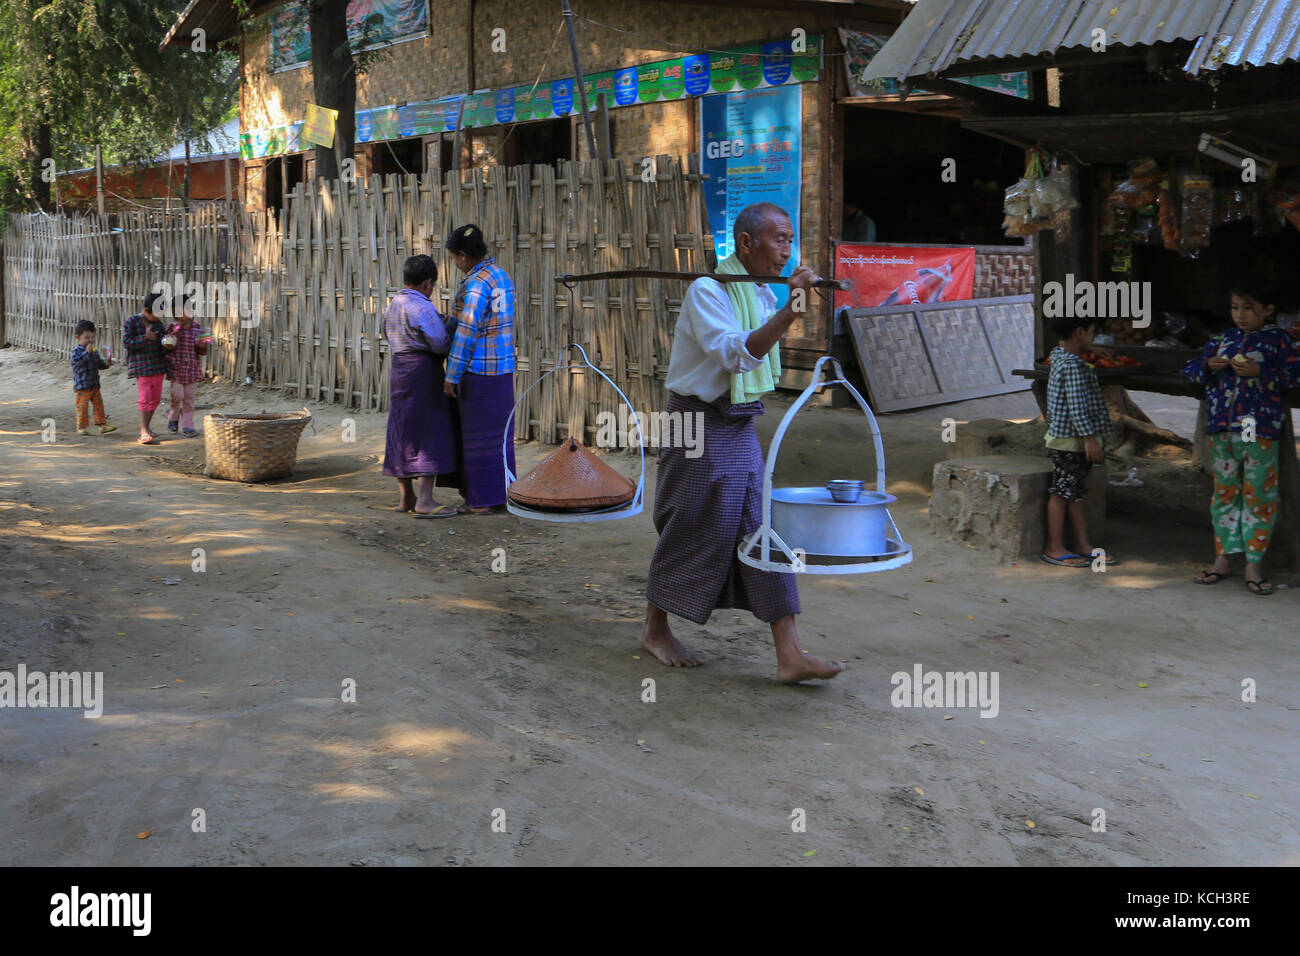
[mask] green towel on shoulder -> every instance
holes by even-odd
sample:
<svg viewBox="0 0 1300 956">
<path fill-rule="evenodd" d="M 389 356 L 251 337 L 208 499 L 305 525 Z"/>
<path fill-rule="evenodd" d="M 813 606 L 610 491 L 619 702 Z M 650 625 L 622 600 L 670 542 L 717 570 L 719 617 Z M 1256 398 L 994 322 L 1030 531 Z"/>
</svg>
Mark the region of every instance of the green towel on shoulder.
<svg viewBox="0 0 1300 956">
<path fill-rule="evenodd" d="M 778 343 L 771 350 L 753 371 L 732 375 L 732 403 L 739 404 L 756 401 L 763 395 L 774 390 L 781 373 Z M 722 283 L 730 298 L 742 332 L 751 332 L 761 327 L 769 317 L 762 314 L 755 284 L 747 282 Z M 717 273 L 743 276 L 749 273 L 734 253 L 719 263 Z"/>
</svg>

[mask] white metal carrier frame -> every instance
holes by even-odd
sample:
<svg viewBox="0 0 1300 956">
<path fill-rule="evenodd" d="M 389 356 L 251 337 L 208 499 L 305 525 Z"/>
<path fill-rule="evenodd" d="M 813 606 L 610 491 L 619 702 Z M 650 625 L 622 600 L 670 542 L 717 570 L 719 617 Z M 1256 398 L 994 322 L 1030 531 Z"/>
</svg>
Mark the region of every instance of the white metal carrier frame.
<svg viewBox="0 0 1300 956">
<path fill-rule="evenodd" d="M 912 549 L 903 539 L 886 507 L 886 551 L 880 554 L 860 555 L 851 563 L 817 563 L 814 559 L 818 556 L 786 544 L 772 527 L 772 480 L 781 444 L 792 421 L 813 393 L 821 387 L 843 385 L 854 398 L 869 421 L 875 448 L 877 489 L 881 495 L 886 495 L 886 476 L 883 444 L 877 421 L 866 402 L 845 377 L 839 362 L 830 356 L 822 356 L 815 364 L 810 383 L 787 412 L 776 429 L 766 458 L 762 502 L 762 524 L 755 532 L 744 539 L 738 549 L 739 560 L 752 567 L 785 573 L 831 574 L 851 574 L 870 573 L 895 569 L 912 562 Z M 819 382 L 827 362 L 833 366 L 835 378 Z M 786 560 L 773 560 L 778 554 Z"/>
</svg>

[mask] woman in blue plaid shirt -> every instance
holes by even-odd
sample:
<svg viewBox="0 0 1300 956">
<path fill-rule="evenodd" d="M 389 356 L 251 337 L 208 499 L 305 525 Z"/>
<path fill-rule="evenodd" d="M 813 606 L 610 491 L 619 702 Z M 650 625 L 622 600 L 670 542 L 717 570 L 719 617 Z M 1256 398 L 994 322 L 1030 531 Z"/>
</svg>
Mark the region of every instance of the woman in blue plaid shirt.
<svg viewBox="0 0 1300 956">
<path fill-rule="evenodd" d="M 461 513 L 488 514 L 507 502 L 501 449 L 506 427 L 515 402 L 513 376 L 515 365 L 513 319 L 515 294 L 512 279 L 489 257 L 483 233 L 477 225 L 469 224 L 455 230 L 445 245 L 455 265 L 464 275 L 454 301 L 450 322 L 454 323 L 454 339 L 447 362 L 443 391 L 457 400 L 461 431 L 461 493 L 465 500 Z M 507 443 L 507 461 L 513 474 L 515 467 L 513 441 Z"/>
</svg>

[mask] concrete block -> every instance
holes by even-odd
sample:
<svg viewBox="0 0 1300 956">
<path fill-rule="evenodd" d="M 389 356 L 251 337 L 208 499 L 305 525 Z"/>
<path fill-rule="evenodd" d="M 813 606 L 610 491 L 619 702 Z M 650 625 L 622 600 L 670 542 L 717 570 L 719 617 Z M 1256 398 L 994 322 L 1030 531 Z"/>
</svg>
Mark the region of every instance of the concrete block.
<svg viewBox="0 0 1300 956">
<path fill-rule="evenodd" d="M 929 513 L 932 531 L 995 553 L 1004 561 L 1035 557 L 1043 551 L 1046 528 L 1047 490 L 1051 479 L 1052 465 L 1048 456 L 995 455 L 947 460 L 935 464 Z M 1106 468 L 1098 465 L 1090 471 L 1084 512 L 1093 545 L 1104 543 Z"/>
</svg>

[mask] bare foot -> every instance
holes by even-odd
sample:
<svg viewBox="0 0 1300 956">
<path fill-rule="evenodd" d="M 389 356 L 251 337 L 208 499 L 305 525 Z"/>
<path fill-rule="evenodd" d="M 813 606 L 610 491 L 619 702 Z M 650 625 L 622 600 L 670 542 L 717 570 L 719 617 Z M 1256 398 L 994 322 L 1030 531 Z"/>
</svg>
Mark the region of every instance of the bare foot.
<svg viewBox="0 0 1300 956">
<path fill-rule="evenodd" d="M 409 512 L 415 509 L 416 505 L 415 497 L 408 499 L 404 496 L 397 506 L 393 510 L 400 513 Z"/>
<path fill-rule="evenodd" d="M 811 679 L 832 679 L 845 669 L 845 664 L 839 661 L 825 662 L 804 653 L 798 658 L 778 659 L 778 679 L 781 683 L 792 684 Z"/>
<path fill-rule="evenodd" d="M 651 653 L 664 665 L 672 667 L 693 667 L 701 665 L 702 661 L 684 647 L 675 637 L 666 625 L 662 628 L 653 628 L 647 623 L 639 640 L 640 645 Z"/>
</svg>

